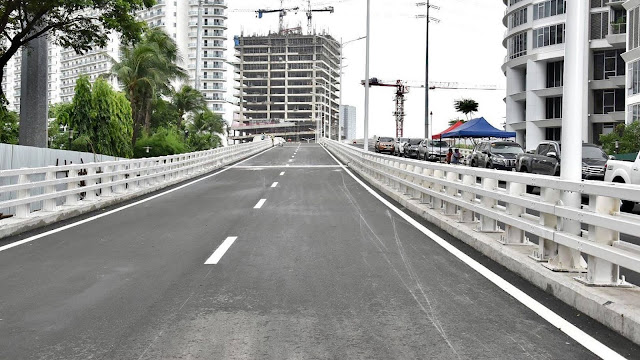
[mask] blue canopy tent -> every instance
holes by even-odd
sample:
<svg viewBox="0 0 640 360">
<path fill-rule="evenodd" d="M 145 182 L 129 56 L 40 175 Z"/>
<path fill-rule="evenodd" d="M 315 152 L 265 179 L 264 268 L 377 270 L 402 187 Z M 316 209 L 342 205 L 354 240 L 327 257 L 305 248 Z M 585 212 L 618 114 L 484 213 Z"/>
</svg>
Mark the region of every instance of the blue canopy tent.
<svg viewBox="0 0 640 360">
<path fill-rule="evenodd" d="M 516 132 L 509 132 L 497 129 L 490 124 L 482 117 L 473 119 L 456 128 L 449 132 L 442 134 L 442 138 L 511 138 L 516 136 Z"/>
</svg>

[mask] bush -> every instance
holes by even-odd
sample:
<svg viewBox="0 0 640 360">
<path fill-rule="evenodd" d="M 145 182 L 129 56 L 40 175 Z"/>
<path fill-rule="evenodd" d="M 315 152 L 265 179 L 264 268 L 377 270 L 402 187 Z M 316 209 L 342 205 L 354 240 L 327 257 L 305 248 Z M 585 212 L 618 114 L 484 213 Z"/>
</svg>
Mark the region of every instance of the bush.
<svg viewBox="0 0 640 360">
<path fill-rule="evenodd" d="M 606 135 L 600 135 L 600 141 L 603 147 L 603 149 L 606 153 L 611 155 L 616 153 L 616 149 L 615 143 L 618 141 L 618 146 L 617 153 L 637 153 L 640 149 L 640 120 L 627 125 L 621 124 L 617 126 L 614 132 Z"/>
<path fill-rule="evenodd" d="M 154 134 L 150 135 L 145 134 L 135 142 L 134 154 L 134 158 L 153 157 L 171 155 L 188 152 L 189 149 L 185 143 L 182 135 L 174 128 L 168 128 L 160 127 Z M 147 153 L 146 147 L 149 147 L 149 152 Z"/>
</svg>

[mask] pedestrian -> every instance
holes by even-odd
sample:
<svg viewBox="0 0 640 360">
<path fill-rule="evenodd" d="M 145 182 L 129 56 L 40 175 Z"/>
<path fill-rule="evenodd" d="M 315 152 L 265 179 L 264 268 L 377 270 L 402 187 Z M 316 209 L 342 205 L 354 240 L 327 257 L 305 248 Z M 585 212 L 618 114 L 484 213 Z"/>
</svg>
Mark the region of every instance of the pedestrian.
<svg viewBox="0 0 640 360">
<path fill-rule="evenodd" d="M 458 149 L 456 148 L 452 156 L 452 164 L 460 164 L 460 160 L 462 156 Z"/>
<path fill-rule="evenodd" d="M 449 164 L 451 163 L 453 154 L 453 151 L 450 147 L 446 156 L 446 163 Z"/>
</svg>

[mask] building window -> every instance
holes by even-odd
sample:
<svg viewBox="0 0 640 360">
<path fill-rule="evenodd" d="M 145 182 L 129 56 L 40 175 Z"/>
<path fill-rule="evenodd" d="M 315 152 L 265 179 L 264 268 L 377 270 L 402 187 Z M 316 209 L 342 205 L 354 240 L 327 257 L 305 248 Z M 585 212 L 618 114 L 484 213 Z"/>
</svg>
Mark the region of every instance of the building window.
<svg viewBox="0 0 640 360">
<path fill-rule="evenodd" d="M 612 0 L 591 0 L 590 3 L 590 7 L 592 8 L 605 7 L 607 3 L 608 3 Z"/>
<path fill-rule="evenodd" d="M 640 93 L 640 60 L 637 60 L 629 64 L 629 71 L 631 78 L 631 83 L 629 89 L 630 95 L 634 95 Z"/>
<path fill-rule="evenodd" d="M 544 2 L 533 4 L 533 19 L 536 20 L 548 17 L 557 15 L 564 14 L 566 10 L 566 1 L 560 0 L 549 0 Z"/>
<path fill-rule="evenodd" d="M 513 59 L 527 54 L 527 33 L 523 32 L 515 35 L 509 39 L 508 45 L 508 49 L 509 59 Z"/>
<path fill-rule="evenodd" d="M 527 9 L 528 8 L 524 7 L 517 10 L 509 16 L 509 28 L 511 29 L 513 28 L 521 25 L 527 23 Z"/>
<path fill-rule="evenodd" d="M 590 35 L 590 39 L 605 39 L 608 34 L 609 24 L 609 12 L 602 12 L 598 13 L 591 13 Z"/>
<path fill-rule="evenodd" d="M 551 62 L 547 63 L 547 88 L 551 88 L 563 86 L 563 79 L 564 61 L 559 61 L 555 62 Z"/>
<path fill-rule="evenodd" d="M 564 35 L 565 29 L 564 24 L 559 24 L 550 26 L 536 29 L 533 30 L 533 47 L 536 48 L 558 44 L 564 43 Z"/>
<path fill-rule="evenodd" d="M 629 105 L 628 112 L 629 110 L 629 117 L 632 123 L 633 122 L 640 121 L 640 103 L 636 103 L 636 104 Z"/>
<path fill-rule="evenodd" d="M 552 127 L 550 128 L 546 128 L 545 131 L 546 133 L 545 140 L 550 141 L 561 141 L 561 128 L 559 127 Z"/>
<path fill-rule="evenodd" d="M 594 60 L 594 80 L 599 80 L 608 79 L 614 76 L 623 76 L 625 73 L 625 63 L 620 55 L 625 51 L 620 49 L 621 50 L 616 50 L 596 51 L 593 56 Z"/>
<path fill-rule="evenodd" d="M 562 118 L 562 97 L 551 97 L 546 99 L 546 119 L 558 119 Z"/>
<path fill-rule="evenodd" d="M 594 90 L 594 114 L 606 114 L 612 112 L 620 111 L 624 111 L 625 107 L 625 98 L 624 89 L 609 89 L 605 90 Z"/>
<path fill-rule="evenodd" d="M 629 37 L 629 41 L 628 46 L 630 50 L 640 47 L 640 7 L 637 7 L 629 11 L 629 16 L 628 20 L 629 28 L 628 26 Z"/>
</svg>

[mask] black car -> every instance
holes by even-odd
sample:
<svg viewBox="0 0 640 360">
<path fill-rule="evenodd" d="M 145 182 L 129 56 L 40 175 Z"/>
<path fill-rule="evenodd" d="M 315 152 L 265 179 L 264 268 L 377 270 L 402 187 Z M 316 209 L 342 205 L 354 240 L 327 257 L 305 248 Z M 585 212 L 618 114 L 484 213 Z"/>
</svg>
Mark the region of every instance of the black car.
<svg viewBox="0 0 640 360">
<path fill-rule="evenodd" d="M 403 153 L 404 157 L 413 158 L 418 158 L 418 148 L 420 144 L 423 140 L 422 138 L 410 138 L 405 144 Z"/>
<path fill-rule="evenodd" d="M 525 152 L 520 145 L 512 141 L 493 140 L 480 142 L 475 148 L 471 156 L 471 166 L 475 167 L 492 168 L 504 170 L 511 170 L 515 168 L 517 155 Z"/>
</svg>

